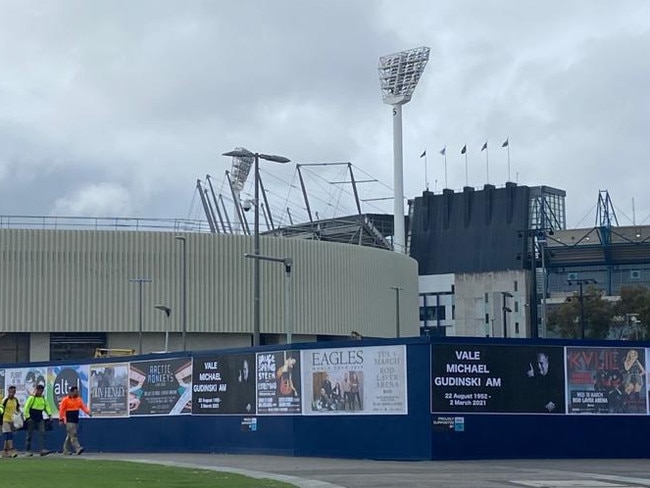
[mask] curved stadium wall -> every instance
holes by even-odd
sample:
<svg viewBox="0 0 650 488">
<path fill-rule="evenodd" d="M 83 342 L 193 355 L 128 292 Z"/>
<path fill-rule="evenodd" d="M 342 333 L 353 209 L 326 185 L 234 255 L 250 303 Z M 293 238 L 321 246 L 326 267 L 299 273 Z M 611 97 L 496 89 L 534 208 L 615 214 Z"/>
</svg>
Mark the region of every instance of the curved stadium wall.
<svg viewBox="0 0 650 488">
<path fill-rule="evenodd" d="M 143 352 L 163 350 L 165 331 L 169 331 L 170 350 L 180 349 L 183 247 L 172 232 L 68 230 L 0 229 L 0 251 L 2 258 L 0 273 L 0 331 L 8 342 L 12 334 L 29 334 L 29 358 L 3 350 L 1 360 L 49 360 L 51 336 L 65 337 L 88 333 L 106 333 L 106 348 L 137 348 L 139 333 L 139 284 L 129 281 L 138 278 L 152 279 L 142 285 L 142 310 Z M 293 259 L 291 290 L 295 341 L 348 337 L 352 329 L 368 337 L 394 337 L 396 333 L 396 287 L 400 288 L 400 336 L 418 335 L 417 298 L 417 263 L 408 256 L 368 247 L 262 236 L 260 254 Z M 249 346 L 252 332 L 253 263 L 243 255 L 252 251 L 252 236 L 185 233 L 187 278 L 187 348 L 192 349 Z M 261 262 L 261 331 L 266 344 L 284 342 L 285 324 L 284 309 L 285 277 L 284 266 L 275 263 Z M 173 309 L 170 317 L 155 309 L 156 304 Z"/>
</svg>

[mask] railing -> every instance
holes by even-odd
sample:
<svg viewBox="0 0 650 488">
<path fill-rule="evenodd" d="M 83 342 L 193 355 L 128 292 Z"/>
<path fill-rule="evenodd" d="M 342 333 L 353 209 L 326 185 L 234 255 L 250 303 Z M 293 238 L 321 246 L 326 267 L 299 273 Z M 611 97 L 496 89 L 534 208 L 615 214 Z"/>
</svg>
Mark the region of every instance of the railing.
<svg viewBox="0 0 650 488">
<path fill-rule="evenodd" d="M 180 219 L 108 217 L 40 216 L 12 215 L 0 215 L 0 229 L 36 229 L 59 230 L 119 230 L 142 231 L 163 231 L 209 233 L 209 226 L 205 220 Z"/>
</svg>

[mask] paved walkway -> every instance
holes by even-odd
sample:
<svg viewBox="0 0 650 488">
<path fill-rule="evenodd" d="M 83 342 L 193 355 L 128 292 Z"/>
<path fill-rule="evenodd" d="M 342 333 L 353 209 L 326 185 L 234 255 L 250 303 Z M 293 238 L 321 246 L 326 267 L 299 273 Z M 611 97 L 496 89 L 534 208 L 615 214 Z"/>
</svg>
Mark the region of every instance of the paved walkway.
<svg viewBox="0 0 650 488">
<path fill-rule="evenodd" d="M 402 462 L 247 455 L 167 454 L 87 454 L 89 458 L 126 460 L 210 469 L 234 472 L 257 478 L 271 478 L 292 483 L 302 488 L 381 488 L 385 487 L 412 488 L 495 488 L 499 487 L 568 488 L 633 488 L 650 487 L 650 462 L 646 460 L 529 460 Z"/>
</svg>

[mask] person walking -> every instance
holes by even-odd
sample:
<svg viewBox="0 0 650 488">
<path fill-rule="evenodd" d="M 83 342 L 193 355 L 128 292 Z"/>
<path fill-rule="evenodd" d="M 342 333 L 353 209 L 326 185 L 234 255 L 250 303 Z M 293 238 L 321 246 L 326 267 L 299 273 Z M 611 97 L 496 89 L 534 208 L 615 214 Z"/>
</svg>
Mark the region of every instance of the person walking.
<svg viewBox="0 0 650 488">
<path fill-rule="evenodd" d="M 13 420 L 16 413 L 20 413 L 20 405 L 18 400 L 15 396 L 16 390 L 16 386 L 9 386 L 7 392 L 7 396 L 0 405 L 0 414 L 2 417 L 2 426 L 1 428 L 4 439 L 4 448 L 2 453 L 2 457 L 17 457 L 14 447 L 13 442 L 15 428 Z"/>
<path fill-rule="evenodd" d="M 72 386 L 69 390 L 69 394 L 61 401 L 59 411 L 59 417 L 66 427 L 66 436 L 63 447 L 63 454 L 66 455 L 72 454 L 72 448 L 78 456 L 85 450 L 81 446 L 78 439 L 78 427 L 80 415 L 80 410 L 91 416 L 91 412 L 80 397 L 78 387 Z"/>
<path fill-rule="evenodd" d="M 27 423 L 27 428 L 25 449 L 28 456 L 33 456 L 32 447 L 33 435 L 36 430 L 39 434 L 40 442 L 40 455 L 44 456 L 50 453 L 45 446 L 46 435 L 45 432 L 45 425 L 46 421 L 44 414 L 50 419 L 52 414 L 50 407 L 44 395 L 44 386 L 41 384 L 37 384 L 32 395 L 29 396 L 24 407 L 24 416 Z"/>
</svg>

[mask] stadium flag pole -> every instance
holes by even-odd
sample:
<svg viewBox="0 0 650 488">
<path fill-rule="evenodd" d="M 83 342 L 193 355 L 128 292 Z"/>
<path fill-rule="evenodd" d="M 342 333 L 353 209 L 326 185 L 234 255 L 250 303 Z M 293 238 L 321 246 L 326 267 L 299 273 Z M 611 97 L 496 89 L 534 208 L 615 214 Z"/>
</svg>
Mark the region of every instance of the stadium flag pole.
<svg viewBox="0 0 650 488">
<path fill-rule="evenodd" d="M 486 154 L 486 166 L 487 180 L 487 184 L 491 183 L 490 182 L 489 171 L 489 158 L 488 153 L 489 149 L 488 148 L 488 144 L 487 139 L 486 141 L 482 147 L 481 151 L 485 150 Z"/>
<path fill-rule="evenodd" d="M 467 145 L 465 144 L 461 150 L 461 154 L 464 154 L 465 158 L 466 187 L 470 186 L 469 185 L 468 172 L 468 162 L 467 149 Z"/>
<path fill-rule="evenodd" d="M 511 180 L 511 170 L 510 153 L 509 136 L 503 143 L 501 147 L 506 147 L 507 149 L 507 153 L 508 173 L 508 182 L 512 181 Z"/>
<path fill-rule="evenodd" d="M 425 163 L 425 185 L 426 191 L 429 191 L 428 171 L 427 151 L 426 152 L 426 148 L 420 156 L 420 158 L 424 157 Z"/>
<path fill-rule="evenodd" d="M 445 188 L 448 189 L 447 168 L 447 161 L 446 148 L 446 144 L 440 152 L 440 154 L 444 156 L 444 161 L 445 179 Z"/>
</svg>

